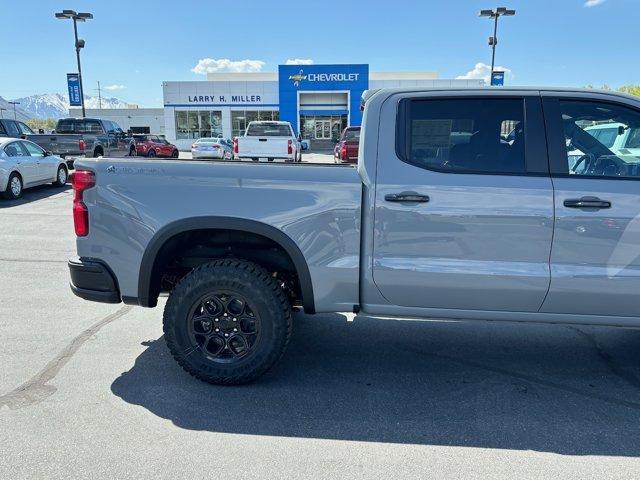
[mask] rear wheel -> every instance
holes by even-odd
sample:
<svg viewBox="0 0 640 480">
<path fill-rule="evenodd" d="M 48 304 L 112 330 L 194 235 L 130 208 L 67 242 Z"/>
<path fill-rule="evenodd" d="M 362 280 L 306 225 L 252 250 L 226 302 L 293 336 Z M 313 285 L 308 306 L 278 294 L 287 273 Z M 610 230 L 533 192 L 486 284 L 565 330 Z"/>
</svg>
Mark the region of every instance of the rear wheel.
<svg viewBox="0 0 640 480">
<path fill-rule="evenodd" d="M 17 199 L 21 196 L 23 189 L 23 184 L 20 175 L 15 172 L 10 175 L 8 180 L 7 187 L 3 195 L 7 199 Z"/>
<path fill-rule="evenodd" d="M 68 175 L 67 169 L 62 165 L 61 164 L 58 168 L 57 172 L 56 179 L 53 183 L 55 187 L 61 187 L 65 185 L 67 183 Z"/>
<path fill-rule="evenodd" d="M 94 150 L 94 152 L 93 157 L 96 158 L 103 157 L 104 153 L 102 149 L 102 148 L 99 147 Z"/>
<path fill-rule="evenodd" d="M 133 146 L 131 146 L 129 152 L 129 156 L 132 157 L 137 155 L 137 151 L 135 147 Z"/>
<path fill-rule="evenodd" d="M 148 151 L 147 156 L 148 157 L 152 157 L 150 158 L 156 157 L 156 153 L 155 150 L 152 149 Z"/>
<path fill-rule="evenodd" d="M 291 307 L 279 283 L 263 268 L 251 262 L 233 259 L 211 261 L 193 270 L 177 283 L 167 302 L 164 313 L 164 333 L 169 348 L 176 361 L 189 373 L 199 379 L 214 384 L 243 384 L 256 379 L 273 366 L 283 354 L 290 337 L 292 326 Z"/>
<path fill-rule="evenodd" d="M 173 150 L 172 155 L 171 153 L 171 158 L 179 158 L 179 153 L 177 149 Z"/>
</svg>

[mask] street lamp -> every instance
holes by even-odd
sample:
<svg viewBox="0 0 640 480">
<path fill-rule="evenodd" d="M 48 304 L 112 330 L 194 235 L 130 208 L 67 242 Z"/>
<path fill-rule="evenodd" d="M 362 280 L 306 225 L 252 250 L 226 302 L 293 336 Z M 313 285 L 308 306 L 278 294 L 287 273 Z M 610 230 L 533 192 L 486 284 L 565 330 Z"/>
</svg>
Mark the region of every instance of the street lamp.
<svg viewBox="0 0 640 480">
<path fill-rule="evenodd" d="M 55 17 L 59 19 L 72 19 L 73 21 L 75 41 L 75 46 L 77 59 L 78 73 L 79 81 L 80 85 L 82 113 L 83 119 L 85 116 L 85 108 L 82 77 L 80 58 L 80 49 L 84 48 L 85 44 L 84 40 L 78 38 L 77 26 L 77 22 L 83 22 L 94 17 L 91 13 L 78 13 L 73 10 L 62 10 L 64 11 L 55 13 Z"/>
<path fill-rule="evenodd" d="M 499 17 L 504 16 L 513 16 L 516 14 L 515 10 L 509 9 L 505 7 L 499 7 L 494 10 L 488 9 L 484 9 L 480 11 L 479 16 L 482 17 L 488 17 L 494 19 L 494 31 L 493 36 L 489 37 L 489 44 L 492 48 L 491 76 L 492 79 L 493 77 L 495 62 L 495 52 L 497 41 L 497 29 L 498 21 Z"/>
<path fill-rule="evenodd" d="M 16 105 L 20 104 L 20 102 L 14 101 L 9 101 L 6 103 L 13 105 L 14 116 L 14 120 L 17 120 L 16 111 Z"/>
<path fill-rule="evenodd" d="M 0 119 L 4 118 L 3 115 L 3 111 L 7 110 L 6 108 L 0 107 Z"/>
</svg>

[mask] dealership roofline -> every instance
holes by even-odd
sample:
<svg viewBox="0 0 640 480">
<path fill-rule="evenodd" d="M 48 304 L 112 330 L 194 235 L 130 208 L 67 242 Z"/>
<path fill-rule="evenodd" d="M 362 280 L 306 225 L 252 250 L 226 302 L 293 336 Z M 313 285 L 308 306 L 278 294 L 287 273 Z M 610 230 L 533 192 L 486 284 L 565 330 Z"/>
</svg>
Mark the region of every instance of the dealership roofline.
<svg viewBox="0 0 640 480">
<path fill-rule="evenodd" d="M 233 81 L 237 82 L 250 81 L 278 81 L 278 72 L 211 72 L 207 74 L 207 81 L 216 82 L 224 82 Z M 369 80 L 377 81 L 390 80 L 434 80 L 439 78 L 438 72 L 426 71 L 422 72 L 369 72 Z"/>
</svg>

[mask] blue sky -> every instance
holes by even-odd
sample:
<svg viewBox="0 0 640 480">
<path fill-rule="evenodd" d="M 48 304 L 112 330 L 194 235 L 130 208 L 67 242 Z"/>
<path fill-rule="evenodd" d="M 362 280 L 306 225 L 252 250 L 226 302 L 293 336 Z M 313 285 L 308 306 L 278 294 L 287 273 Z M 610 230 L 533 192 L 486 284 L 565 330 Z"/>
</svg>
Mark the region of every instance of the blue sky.
<svg viewBox="0 0 640 480">
<path fill-rule="evenodd" d="M 189 1 L 106 1 L 40 0 L 23 3 L 30 6 L 27 13 L 5 6 L 0 37 L 0 97 L 15 98 L 37 93 L 66 92 L 66 73 L 76 71 L 71 22 L 54 19 L 54 12 L 65 8 L 92 12 L 96 18 L 78 27 L 87 44 L 81 55 L 86 93 L 92 95 L 97 82 L 114 89 L 102 93 L 145 106 L 161 106 L 163 80 L 205 80 L 206 76 L 191 71 L 200 62 L 201 68 L 249 68 L 273 71 L 288 59 L 309 59 L 316 63 L 369 63 L 371 71 L 437 71 L 443 79 L 468 74 L 480 61 L 489 64 L 492 56 L 486 40 L 491 33 L 491 20 L 477 17 L 478 10 L 503 5 L 517 10 L 517 16 L 500 19 L 496 64 L 511 70 L 507 85 L 556 85 L 567 86 L 640 84 L 637 35 L 640 6 L 639 0 L 511 0 L 496 4 L 486 0 L 351 0 Z"/>
</svg>

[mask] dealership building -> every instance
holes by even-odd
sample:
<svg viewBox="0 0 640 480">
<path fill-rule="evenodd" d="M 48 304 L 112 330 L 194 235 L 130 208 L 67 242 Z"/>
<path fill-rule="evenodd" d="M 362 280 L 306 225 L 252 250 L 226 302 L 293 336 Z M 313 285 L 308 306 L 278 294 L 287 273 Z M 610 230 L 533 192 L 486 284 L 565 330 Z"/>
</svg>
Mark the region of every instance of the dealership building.
<svg viewBox="0 0 640 480">
<path fill-rule="evenodd" d="M 481 80 L 453 79 L 439 79 L 436 72 L 370 72 L 368 64 L 337 64 L 333 65 L 280 65 L 277 72 L 233 73 L 209 73 L 206 81 L 163 81 L 164 119 L 164 135 L 181 149 L 188 149 L 195 138 L 204 137 L 232 137 L 241 135 L 249 122 L 255 120 L 278 120 L 289 121 L 297 133 L 310 140 L 311 148 L 322 148 L 333 141 L 345 127 L 361 125 L 360 99 L 364 90 L 388 87 L 428 87 L 479 86 L 485 83 Z"/>
</svg>

